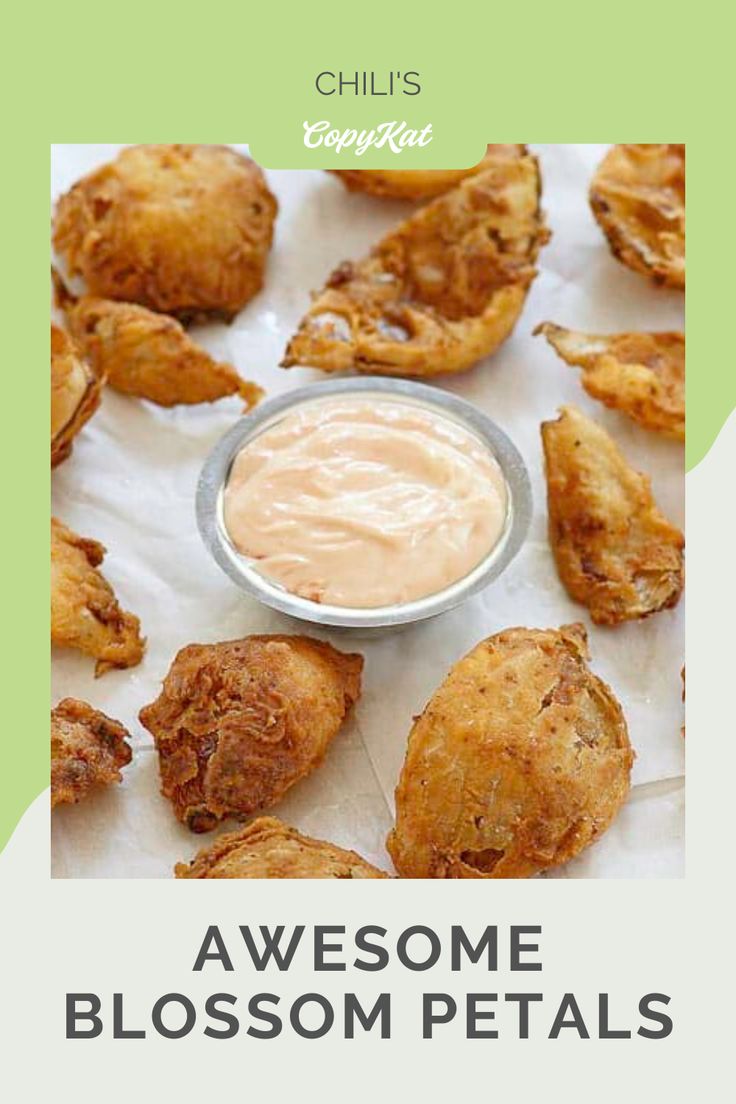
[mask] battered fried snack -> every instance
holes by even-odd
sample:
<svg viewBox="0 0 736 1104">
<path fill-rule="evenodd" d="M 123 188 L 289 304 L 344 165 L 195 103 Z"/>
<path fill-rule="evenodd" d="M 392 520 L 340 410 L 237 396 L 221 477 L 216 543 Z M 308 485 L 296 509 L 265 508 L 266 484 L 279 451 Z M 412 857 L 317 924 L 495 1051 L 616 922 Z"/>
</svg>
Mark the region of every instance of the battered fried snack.
<svg viewBox="0 0 736 1104">
<path fill-rule="evenodd" d="M 65 259 L 69 274 L 83 276 L 92 295 L 133 302 L 186 319 L 214 315 L 230 319 L 261 289 L 267 254 L 270 248 L 277 205 L 257 164 L 228 147 L 205 145 L 144 145 L 125 148 L 115 160 L 82 178 L 57 203 L 53 228 L 53 245 Z"/>
<path fill-rule="evenodd" d="M 360 261 L 342 263 L 315 299 L 287 348 L 282 366 L 310 365 L 329 372 L 351 369 L 359 372 L 426 377 L 463 370 L 494 351 L 512 331 L 536 272 L 534 265 L 539 249 L 549 238 L 540 210 L 540 177 L 536 159 L 521 147 L 515 155 L 496 159 L 492 166 L 463 181 L 460 185 L 416 212 L 376 245 L 369 256 Z"/>
<path fill-rule="evenodd" d="M 386 844 L 400 876 L 416 878 L 525 878 L 571 859 L 606 831 L 626 797 L 633 758 L 624 717 L 612 690 L 589 670 L 587 640 L 583 625 L 575 624 L 556 630 L 508 629 L 481 642 L 453 667 L 413 726 L 396 795 L 396 825 Z"/>
<path fill-rule="evenodd" d="M 96 375 L 82 358 L 69 335 L 52 323 L 51 334 L 51 467 L 55 467 L 71 454 L 73 439 L 99 406 L 104 376 Z"/>
<path fill-rule="evenodd" d="M 51 712 L 51 807 L 64 803 L 75 803 L 87 795 L 93 787 L 122 781 L 121 768 L 131 761 L 132 753 L 128 740 L 130 735 L 122 724 L 80 700 L 68 698 L 62 700 Z"/>
<path fill-rule="evenodd" d="M 87 296 L 76 298 L 69 293 L 55 273 L 58 305 L 65 310 L 70 330 L 96 372 L 104 374 L 112 388 L 123 393 L 143 398 L 162 406 L 210 402 L 235 394 L 242 396 L 247 409 L 256 404 L 263 395 L 262 389 L 255 384 L 242 379 L 230 364 L 215 361 L 207 352 L 191 340 L 182 326 L 174 319 L 135 304 Z"/>
<path fill-rule="evenodd" d="M 611 408 L 619 410 L 644 427 L 681 440 L 685 439 L 685 334 L 674 332 L 630 333 L 595 335 L 566 329 L 546 321 L 535 328 L 534 334 L 543 334 L 562 359 L 583 369 L 582 384 L 588 394 Z"/>
<path fill-rule="evenodd" d="M 469 176 L 476 174 L 504 157 L 522 156 L 526 148 L 522 145 L 504 145 L 496 144 L 487 146 L 486 155 L 479 163 L 466 169 L 450 170 L 326 170 L 337 176 L 349 191 L 360 192 L 380 197 L 414 200 L 423 200 L 433 198 L 447 191 Z"/>
<path fill-rule="evenodd" d="M 210 847 L 200 850 L 192 862 L 176 864 L 175 878 L 320 878 L 345 879 L 388 878 L 387 874 L 377 869 L 353 851 L 347 851 L 327 842 L 306 837 L 274 817 L 261 817 L 239 830 L 219 837 Z"/>
<path fill-rule="evenodd" d="M 140 635 L 140 623 L 137 617 L 121 609 L 110 584 L 96 568 L 102 563 L 106 550 L 103 545 L 93 540 L 81 537 L 55 518 L 51 518 L 51 641 L 56 644 L 76 648 L 96 659 L 95 675 L 99 676 L 114 667 L 126 668 L 140 663 L 144 650 L 144 641 Z"/>
<path fill-rule="evenodd" d="M 612 625 L 628 620 L 642 618 L 677 604 L 684 585 L 683 534 L 661 514 L 652 496 L 649 478 L 631 468 L 607 432 L 573 406 L 564 406 L 557 420 L 543 423 L 542 432 L 548 493 L 549 539 L 561 580 L 572 598 L 588 607 L 594 623 Z"/>
<path fill-rule="evenodd" d="M 615 257 L 624 264 L 664 285 L 675 288 L 685 288 L 685 146 L 681 144 L 623 144 L 612 147 L 597 170 L 591 185 L 589 198 L 593 214 L 604 232 Z"/>
<path fill-rule="evenodd" d="M 156 701 L 140 710 L 140 722 L 152 733 L 158 750 L 163 794 L 171 801 L 177 818 L 195 832 L 207 832 L 228 816 L 243 819 L 276 803 L 292 785 L 319 765 L 351 706 L 359 698 L 363 657 L 339 652 L 326 643 L 303 636 L 266 635 L 210 645 L 189 645 L 178 652 Z"/>
</svg>

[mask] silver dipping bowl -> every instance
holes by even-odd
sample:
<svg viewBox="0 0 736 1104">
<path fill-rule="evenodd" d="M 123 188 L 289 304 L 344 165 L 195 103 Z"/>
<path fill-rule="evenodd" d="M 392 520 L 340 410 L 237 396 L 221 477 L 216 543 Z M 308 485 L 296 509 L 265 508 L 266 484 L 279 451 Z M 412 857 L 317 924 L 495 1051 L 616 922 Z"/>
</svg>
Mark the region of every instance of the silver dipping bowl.
<svg viewBox="0 0 736 1104">
<path fill-rule="evenodd" d="M 242 418 L 220 439 L 203 466 L 196 493 L 196 517 L 201 536 L 218 565 L 244 592 L 282 613 L 317 625 L 370 632 L 403 626 L 440 615 L 479 592 L 500 575 L 520 549 L 527 534 L 532 512 L 531 486 L 525 464 L 518 450 L 499 426 L 471 404 L 440 389 L 407 380 L 366 376 L 311 384 L 260 404 L 255 412 Z M 466 576 L 440 591 L 405 604 L 368 608 L 351 608 L 317 603 L 293 594 L 258 572 L 257 562 L 239 552 L 231 542 L 223 521 L 223 494 L 234 459 L 244 445 L 300 407 L 345 395 L 383 398 L 403 401 L 430 409 L 470 430 L 489 450 L 501 467 L 510 493 L 504 532 L 496 545 Z"/>
</svg>

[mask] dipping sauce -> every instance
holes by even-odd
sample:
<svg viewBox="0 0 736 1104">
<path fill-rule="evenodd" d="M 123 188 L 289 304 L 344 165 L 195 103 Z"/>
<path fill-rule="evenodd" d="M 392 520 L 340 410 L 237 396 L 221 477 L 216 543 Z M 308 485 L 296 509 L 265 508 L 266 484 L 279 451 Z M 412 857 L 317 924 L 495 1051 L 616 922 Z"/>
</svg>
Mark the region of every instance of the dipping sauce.
<svg viewBox="0 0 736 1104">
<path fill-rule="evenodd" d="M 315 401 L 293 411 L 244 446 L 234 460 L 224 494 L 224 524 L 237 551 L 257 561 L 257 569 L 292 593 L 316 602 L 351 608 L 373 608 L 409 602 L 438 592 L 464 577 L 488 555 L 503 534 L 508 510 L 508 489 L 503 473 L 489 450 L 468 428 L 425 407 L 375 395 Z"/>
</svg>

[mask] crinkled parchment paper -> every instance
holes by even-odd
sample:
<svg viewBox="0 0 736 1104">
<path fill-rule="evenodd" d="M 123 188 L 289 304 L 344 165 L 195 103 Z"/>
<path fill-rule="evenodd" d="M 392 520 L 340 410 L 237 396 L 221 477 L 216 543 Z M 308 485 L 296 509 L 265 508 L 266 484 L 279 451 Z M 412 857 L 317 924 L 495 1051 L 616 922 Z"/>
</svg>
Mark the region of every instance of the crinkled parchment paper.
<svg viewBox="0 0 736 1104">
<path fill-rule="evenodd" d="M 476 404 L 504 427 L 523 453 L 531 474 L 536 506 L 528 543 L 506 573 L 479 596 L 439 619 L 376 640 L 320 631 L 337 646 L 365 653 L 364 695 L 318 771 L 294 788 L 273 812 L 305 832 L 353 848 L 380 866 L 391 868 L 382 843 L 392 821 L 393 795 L 411 722 L 453 663 L 483 637 L 509 626 L 548 627 L 579 619 L 588 626 L 593 669 L 612 685 L 623 705 L 637 754 L 630 800 L 602 841 L 555 874 L 565 877 L 680 877 L 683 864 L 684 749 L 680 670 L 684 661 L 684 607 L 614 629 L 593 627 L 585 609 L 570 601 L 558 580 L 545 535 L 545 501 L 539 426 L 562 403 L 574 401 L 608 428 L 634 465 L 651 474 L 657 502 L 677 525 L 684 525 L 683 447 L 646 431 L 589 399 L 579 384 L 579 371 L 566 366 L 531 329 L 543 319 L 590 331 L 683 328 L 683 296 L 656 288 L 613 260 L 586 204 L 587 184 L 605 146 L 538 146 L 544 182 L 544 205 L 554 237 L 541 255 L 540 269 L 513 337 L 493 356 L 464 375 L 438 383 Z M 311 631 L 244 596 L 217 568 L 200 541 L 194 518 L 194 491 L 201 464 L 217 440 L 241 414 L 239 401 L 167 410 L 107 390 L 100 410 L 77 439 L 72 457 L 52 475 L 53 511 L 74 529 L 103 542 L 109 551 L 103 568 L 124 606 L 139 615 L 149 644 L 142 665 L 94 679 L 91 659 L 54 648 L 52 700 L 76 695 L 122 721 L 132 732 L 134 756 L 121 784 L 100 792 L 78 805 L 54 810 L 51 872 L 58 877 L 170 877 L 175 861 L 187 859 L 214 836 L 195 836 L 178 824 L 159 790 L 156 752 L 137 720 L 138 708 L 153 699 L 176 651 L 187 643 L 227 640 L 251 633 Z M 311 370 L 282 370 L 276 365 L 308 298 L 340 260 L 359 256 L 411 208 L 403 204 L 349 194 L 327 173 L 274 171 L 266 174 L 281 206 L 265 289 L 231 324 L 197 328 L 195 338 L 274 395 L 323 376 Z M 80 175 L 114 155 L 116 146 L 56 146 L 52 160 L 52 197 L 64 190 Z"/>
</svg>

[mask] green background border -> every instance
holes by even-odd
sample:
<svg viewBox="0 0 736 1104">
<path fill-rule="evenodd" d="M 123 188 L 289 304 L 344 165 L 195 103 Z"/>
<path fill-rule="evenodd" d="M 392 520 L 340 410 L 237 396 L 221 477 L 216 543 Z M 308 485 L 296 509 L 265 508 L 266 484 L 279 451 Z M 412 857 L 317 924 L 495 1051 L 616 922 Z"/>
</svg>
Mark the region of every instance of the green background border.
<svg viewBox="0 0 736 1104">
<path fill-rule="evenodd" d="M 304 163 L 301 130 L 303 118 L 339 116 L 313 92 L 312 79 L 320 69 L 419 70 L 425 92 L 412 101 L 412 111 L 434 123 L 438 151 L 452 137 L 466 164 L 485 141 L 686 141 L 688 148 L 689 233 L 688 470 L 704 457 L 736 402 L 736 377 L 731 349 L 712 321 L 732 316 L 734 146 L 725 110 L 731 101 L 732 29 L 715 16 L 724 6 L 701 2 L 691 17 L 671 3 L 621 2 L 607 9 L 584 3 L 497 5 L 459 0 L 447 5 L 376 0 L 364 7 L 331 2 L 263 7 L 213 0 L 201 7 L 133 0 L 113 9 L 73 1 L 53 8 L 27 5 L 6 18 L 2 79 L 7 118 L 2 202 L 4 335 L 3 536 L 4 629 L 0 638 L 4 694 L 0 818 L 1 847 L 30 803 L 48 783 L 48 359 L 49 151 L 50 142 L 147 141 L 249 141 L 263 144 L 265 119 L 272 135 L 294 135 L 293 167 Z M 394 118 L 385 106 L 353 100 L 349 118 Z"/>
</svg>

